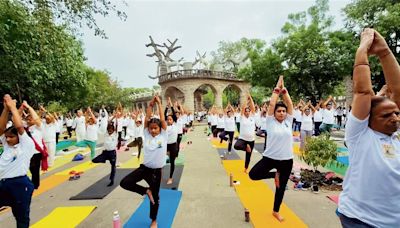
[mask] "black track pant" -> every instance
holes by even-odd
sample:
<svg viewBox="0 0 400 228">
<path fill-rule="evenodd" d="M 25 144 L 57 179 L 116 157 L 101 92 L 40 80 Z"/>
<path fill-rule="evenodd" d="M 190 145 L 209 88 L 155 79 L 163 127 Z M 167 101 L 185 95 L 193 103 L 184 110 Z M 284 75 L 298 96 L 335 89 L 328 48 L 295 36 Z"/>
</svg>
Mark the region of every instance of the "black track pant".
<svg viewBox="0 0 400 228">
<path fill-rule="evenodd" d="M 114 181 L 115 174 L 116 170 L 116 150 L 109 150 L 111 151 L 104 150 L 103 152 L 92 160 L 93 163 L 104 163 L 108 160 L 109 161 L 111 166 L 110 181 Z"/>
<path fill-rule="evenodd" d="M 178 154 L 180 150 L 180 144 L 182 140 L 182 134 L 178 134 L 177 141 L 177 150 Z"/>
<path fill-rule="evenodd" d="M 167 151 L 169 152 L 170 168 L 170 179 L 171 177 L 172 179 L 175 168 L 175 160 L 178 156 L 177 143 L 167 144 Z"/>
<path fill-rule="evenodd" d="M 228 140 L 228 137 L 226 135 L 230 136 L 229 137 L 228 152 L 231 152 L 232 145 L 234 133 L 233 131 L 224 131 L 224 132 L 219 135 L 220 139 L 221 137 L 221 142 L 220 140 L 221 144 L 223 140 L 226 141 Z"/>
<path fill-rule="evenodd" d="M 34 189 L 38 189 L 40 185 L 40 173 L 42 154 L 40 153 L 38 153 L 33 155 L 30 161 L 30 168 L 29 168 L 32 175 L 31 180 L 34 186 Z"/>
<path fill-rule="evenodd" d="M 274 205 L 273 212 L 279 212 L 280 206 L 282 202 L 286 186 L 292 169 L 293 163 L 293 159 L 285 160 L 275 160 L 264 156 L 257 164 L 253 166 L 249 173 L 249 177 L 253 180 L 259 180 L 263 179 L 274 178 L 276 173 L 274 172 L 270 172 L 271 169 L 276 168 L 279 174 L 279 188 L 276 188 L 274 201 Z"/>
<path fill-rule="evenodd" d="M 131 173 L 126 176 L 121 180 L 120 185 L 123 188 L 130 191 L 135 192 L 141 195 L 145 195 L 147 190 L 150 189 L 152 193 L 154 200 L 155 204 L 150 203 L 150 217 L 152 220 L 156 220 L 158 212 L 159 204 L 159 194 L 161 179 L 161 168 L 154 169 L 144 166 L 142 163 L 139 168 L 135 170 Z M 149 188 L 147 188 L 137 184 L 137 182 L 140 182 L 141 180 L 145 180 L 149 186 Z"/>
</svg>

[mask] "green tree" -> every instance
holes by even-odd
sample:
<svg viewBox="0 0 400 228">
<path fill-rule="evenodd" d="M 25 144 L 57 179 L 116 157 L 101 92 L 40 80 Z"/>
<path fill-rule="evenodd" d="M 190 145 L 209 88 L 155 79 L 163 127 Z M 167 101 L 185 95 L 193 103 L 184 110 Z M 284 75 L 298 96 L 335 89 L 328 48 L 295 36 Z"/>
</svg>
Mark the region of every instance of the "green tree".
<svg viewBox="0 0 400 228">
<path fill-rule="evenodd" d="M 76 27 L 82 27 L 85 23 L 89 28 L 94 29 L 95 35 L 106 37 L 105 31 L 98 26 L 96 22 L 96 16 L 101 16 L 105 17 L 114 13 L 123 20 L 125 20 L 127 16 L 124 12 L 118 9 L 114 1 L 102 0 L 18 0 L 13 2 L 19 2 L 27 8 L 40 13 L 45 13 L 54 22 Z M 127 5 L 125 1 L 119 2 Z M 5 2 L 9 0 L 1 0 Z"/>
<path fill-rule="evenodd" d="M 215 97 L 211 89 L 207 87 L 207 89 L 206 87 L 207 93 L 203 95 L 203 104 L 204 108 L 208 109 L 212 107 L 215 102 Z"/>
<path fill-rule="evenodd" d="M 10 93 L 14 96 L 28 101 L 31 103 L 47 103 L 51 101 L 55 101 L 63 103 L 73 102 L 77 98 L 75 90 L 78 91 L 84 88 L 86 84 L 83 50 L 79 41 L 69 34 L 64 26 L 57 26 L 49 20 L 43 20 L 42 15 L 37 13 L 32 14 L 22 5 L 18 2 L 5 0 L 0 2 L 0 81 L 1 85 L 0 90 L 0 94 Z"/>
</svg>

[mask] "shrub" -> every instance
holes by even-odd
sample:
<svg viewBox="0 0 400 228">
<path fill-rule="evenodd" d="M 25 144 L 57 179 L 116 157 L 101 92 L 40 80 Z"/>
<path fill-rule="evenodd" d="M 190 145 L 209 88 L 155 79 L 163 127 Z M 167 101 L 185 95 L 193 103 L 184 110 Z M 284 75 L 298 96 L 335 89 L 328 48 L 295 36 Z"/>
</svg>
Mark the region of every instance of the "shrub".
<svg viewBox="0 0 400 228">
<path fill-rule="evenodd" d="M 314 170 L 317 170 L 317 167 L 320 166 L 324 167 L 328 162 L 336 160 L 337 154 L 337 144 L 329 139 L 329 134 L 323 134 L 317 137 L 312 137 L 308 138 L 306 142 L 304 151 L 301 156 L 301 159 L 309 165 L 313 166 Z"/>
</svg>

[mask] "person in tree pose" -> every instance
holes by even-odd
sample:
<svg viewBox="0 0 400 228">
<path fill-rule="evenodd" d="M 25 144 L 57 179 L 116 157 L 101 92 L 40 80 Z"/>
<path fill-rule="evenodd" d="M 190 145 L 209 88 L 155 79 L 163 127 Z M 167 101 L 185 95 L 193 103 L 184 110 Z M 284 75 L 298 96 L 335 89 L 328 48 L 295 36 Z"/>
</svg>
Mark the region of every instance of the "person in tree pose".
<svg viewBox="0 0 400 228">
<path fill-rule="evenodd" d="M 157 216 L 159 205 L 159 194 L 161 179 L 161 171 L 166 162 L 168 136 L 167 131 L 167 125 L 161 105 L 161 99 L 156 95 L 150 102 L 149 106 L 146 111 L 144 135 L 144 160 L 140 167 L 122 179 L 120 186 L 125 189 L 143 195 L 147 194 L 150 201 L 150 218 L 152 221 L 151 226 L 152 228 L 157 227 Z M 153 109 L 154 105 L 157 105 L 160 119 L 156 118 L 152 118 L 151 110 Z M 136 183 L 142 180 L 145 180 L 150 187 L 144 187 Z"/>
<path fill-rule="evenodd" d="M 167 182 L 167 184 L 172 184 L 173 182 L 173 175 L 175 168 L 175 160 L 178 156 L 178 148 L 177 143 L 178 133 L 178 129 L 176 125 L 177 118 L 172 102 L 170 98 L 168 98 L 168 104 L 165 109 L 165 118 L 167 122 L 167 133 L 168 137 L 167 148 L 167 153 L 169 154 L 170 168 L 170 173 L 169 178 Z M 169 113 L 168 111 L 170 108 L 171 112 Z"/>
<path fill-rule="evenodd" d="M 272 215 L 281 222 L 285 219 L 279 214 L 280 208 L 283 198 L 287 182 L 291 173 L 293 162 L 293 139 L 292 135 L 293 107 L 291 99 L 287 90 L 284 86 L 283 76 L 280 76 L 276 87 L 273 91 L 268 108 L 267 119 L 267 127 L 268 137 L 266 149 L 261 160 L 257 164 L 253 166 L 248 176 L 253 180 L 258 180 L 270 178 L 275 178 L 275 182 L 276 188 Z M 281 94 L 283 98 L 283 102 L 278 102 L 278 99 Z M 275 168 L 277 172 L 272 172 L 270 171 Z"/>
</svg>

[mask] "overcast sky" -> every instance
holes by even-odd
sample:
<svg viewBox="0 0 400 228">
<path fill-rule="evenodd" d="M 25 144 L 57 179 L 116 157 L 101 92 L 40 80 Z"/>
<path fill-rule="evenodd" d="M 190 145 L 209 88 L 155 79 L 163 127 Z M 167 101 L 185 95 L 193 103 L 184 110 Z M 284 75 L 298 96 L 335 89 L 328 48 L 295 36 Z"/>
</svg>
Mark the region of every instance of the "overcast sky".
<svg viewBox="0 0 400 228">
<path fill-rule="evenodd" d="M 190 1 L 140 1 L 126 0 L 128 6 L 122 5 L 119 9 L 123 10 L 128 16 L 127 21 L 122 21 L 115 17 L 98 18 L 98 25 L 105 30 L 109 39 L 104 39 L 94 36 L 93 30 L 85 29 L 82 39 L 84 43 L 85 55 L 88 59 L 87 64 L 98 69 L 109 71 L 114 79 L 118 80 L 123 87 L 151 87 L 158 82 L 148 78 L 148 75 L 156 76 L 156 68 L 155 57 L 152 58 L 145 56 L 154 52 L 151 47 L 146 48 L 145 44 L 149 43 L 149 35 L 151 35 L 156 43 L 161 43 L 178 38 L 177 45 L 183 46 L 171 55 L 175 60 L 184 57 L 185 61 L 194 61 L 197 49 L 202 53 L 207 52 L 207 56 L 211 59 L 210 52 L 217 50 L 219 41 L 236 41 L 243 37 L 263 39 L 270 43 L 272 39 L 282 36 L 280 30 L 287 19 L 288 14 L 304 11 L 315 2 L 310 0 L 275 1 L 269 0 L 247 1 L 208 1 L 204 0 Z M 330 15 L 335 16 L 335 27 L 343 27 L 344 16 L 341 10 L 351 0 L 330 0 Z"/>
</svg>

